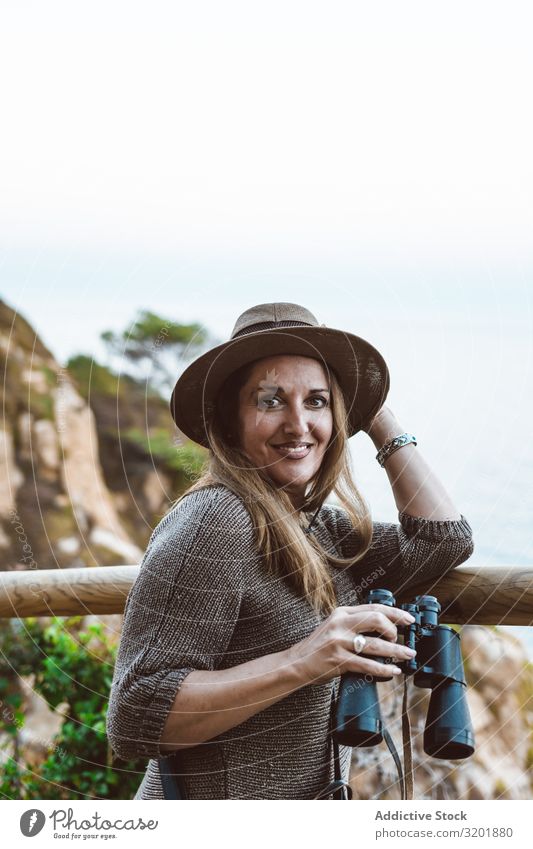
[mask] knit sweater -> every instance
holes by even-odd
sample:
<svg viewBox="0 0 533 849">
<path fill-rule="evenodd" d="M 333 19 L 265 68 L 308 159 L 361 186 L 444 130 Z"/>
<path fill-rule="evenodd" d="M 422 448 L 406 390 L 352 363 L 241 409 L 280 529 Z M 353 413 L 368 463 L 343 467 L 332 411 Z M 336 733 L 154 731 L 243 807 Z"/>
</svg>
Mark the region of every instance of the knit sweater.
<svg viewBox="0 0 533 849">
<path fill-rule="evenodd" d="M 127 598 L 107 717 L 107 733 L 114 752 L 124 759 L 139 757 L 148 759 L 146 771 L 134 799 L 164 799 L 157 760 L 161 755 L 160 740 L 165 722 L 182 682 L 191 671 L 224 669 L 286 649 L 308 636 L 324 619 L 280 577 L 269 575 L 256 544 L 252 521 L 243 501 L 226 487 L 218 485 L 188 493 L 155 528 L 142 561 L 139 574 Z M 206 743 L 180 750 L 179 757 L 188 799 L 312 799 L 334 776 L 332 744 L 328 732 L 332 693 L 337 694 L 339 677 L 325 683 L 308 684 Z M 372 543 L 363 560 L 348 568 L 329 567 L 335 583 L 339 606 L 359 604 L 368 585 L 397 591 L 423 579 L 430 581 L 465 561 L 473 551 L 472 530 L 464 515 L 457 521 L 418 518 L 399 512 L 399 524 L 374 522 Z M 357 540 L 347 512 L 339 506 L 324 503 L 313 524 L 313 533 L 324 549 L 345 557 L 356 556 Z M 348 781 L 351 749 L 340 745 L 341 772 Z"/>
</svg>

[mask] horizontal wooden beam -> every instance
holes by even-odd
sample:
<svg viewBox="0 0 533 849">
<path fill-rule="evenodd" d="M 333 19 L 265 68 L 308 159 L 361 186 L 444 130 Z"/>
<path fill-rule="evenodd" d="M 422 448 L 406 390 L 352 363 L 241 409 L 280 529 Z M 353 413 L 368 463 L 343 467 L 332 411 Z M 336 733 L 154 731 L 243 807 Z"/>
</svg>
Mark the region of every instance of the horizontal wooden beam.
<svg viewBox="0 0 533 849">
<path fill-rule="evenodd" d="M 437 597 L 443 609 L 439 621 L 454 624 L 513 625 L 533 626 L 533 567 L 478 567 L 469 565 L 458 567 L 439 580 L 412 586 L 407 593 L 398 596 L 399 603 L 411 600 L 418 594 L 431 594 Z"/>
<path fill-rule="evenodd" d="M 0 617 L 58 616 L 123 613 L 126 598 L 139 572 L 139 565 L 120 565 L 118 566 L 0 572 Z"/>
<path fill-rule="evenodd" d="M 0 572 L 0 617 L 7 618 L 35 616 L 56 616 L 123 613 L 128 593 L 139 571 L 139 566 L 117 566 Z M 509 567 L 477 567 L 470 565 L 459 567 L 437 581 L 421 583 L 397 597 L 397 604 L 413 599 L 416 594 L 428 593 L 437 596 L 443 609 L 440 621 L 452 624 L 533 625 L 533 568 Z"/>
</svg>

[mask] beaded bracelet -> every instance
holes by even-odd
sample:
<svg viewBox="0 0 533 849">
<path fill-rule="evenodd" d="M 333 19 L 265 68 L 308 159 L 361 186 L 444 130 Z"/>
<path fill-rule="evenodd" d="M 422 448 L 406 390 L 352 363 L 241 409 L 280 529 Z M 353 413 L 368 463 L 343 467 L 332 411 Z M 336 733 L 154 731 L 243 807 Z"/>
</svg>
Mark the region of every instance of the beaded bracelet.
<svg viewBox="0 0 533 849">
<path fill-rule="evenodd" d="M 412 444 L 417 445 L 416 437 L 411 434 L 403 433 L 387 443 L 381 448 L 376 456 L 378 463 L 383 467 L 385 462 L 391 454 L 400 448 L 408 444 Z"/>
</svg>

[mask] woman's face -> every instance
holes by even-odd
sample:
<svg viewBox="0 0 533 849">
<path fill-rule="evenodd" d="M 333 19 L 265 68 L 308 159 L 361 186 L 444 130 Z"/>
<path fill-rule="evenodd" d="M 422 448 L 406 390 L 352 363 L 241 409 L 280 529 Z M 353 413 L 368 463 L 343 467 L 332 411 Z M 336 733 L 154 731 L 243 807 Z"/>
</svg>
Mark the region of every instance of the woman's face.
<svg viewBox="0 0 533 849">
<path fill-rule="evenodd" d="M 256 363 L 246 383 L 239 391 L 239 437 L 241 447 L 257 468 L 264 468 L 270 478 L 286 491 L 297 510 L 302 506 L 307 486 L 318 471 L 332 434 L 333 424 L 330 394 L 326 372 L 319 361 L 311 358 L 293 355 L 281 355 L 263 358 Z M 310 446 L 291 451 L 289 446 L 297 446 L 303 443 Z"/>
</svg>

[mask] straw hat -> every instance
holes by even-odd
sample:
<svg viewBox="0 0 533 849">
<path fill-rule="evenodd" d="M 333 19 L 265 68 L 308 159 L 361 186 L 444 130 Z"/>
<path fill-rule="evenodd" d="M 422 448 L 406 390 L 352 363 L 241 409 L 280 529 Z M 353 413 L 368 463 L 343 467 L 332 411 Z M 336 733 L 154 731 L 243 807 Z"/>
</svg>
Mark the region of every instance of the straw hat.
<svg viewBox="0 0 533 849">
<path fill-rule="evenodd" d="M 206 425 L 214 411 L 217 394 L 227 377 L 241 366 L 264 357 L 289 354 L 311 357 L 319 360 L 326 371 L 333 370 L 343 392 L 348 414 L 349 436 L 353 435 L 368 424 L 383 404 L 389 389 L 389 373 L 382 355 L 365 340 L 355 335 L 321 324 L 311 312 L 298 304 L 279 302 L 253 306 L 239 316 L 228 341 L 217 346 L 202 355 L 187 367 L 175 384 L 170 403 L 171 414 L 178 428 L 189 438 L 205 447 L 209 447 Z"/>
</svg>

